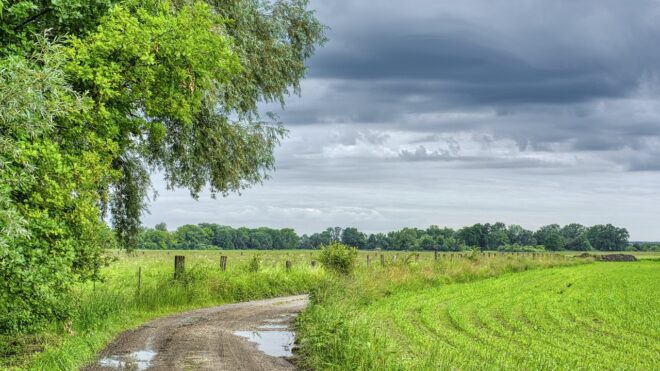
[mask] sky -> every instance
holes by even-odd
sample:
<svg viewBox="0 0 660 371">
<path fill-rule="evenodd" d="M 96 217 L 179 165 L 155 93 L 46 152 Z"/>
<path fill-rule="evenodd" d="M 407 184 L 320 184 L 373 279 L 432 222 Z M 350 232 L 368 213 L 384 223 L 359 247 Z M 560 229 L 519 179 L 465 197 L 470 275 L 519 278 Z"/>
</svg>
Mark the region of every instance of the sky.
<svg viewBox="0 0 660 371">
<path fill-rule="evenodd" d="M 264 105 L 262 110 L 277 112 L 289 132 L 275 153 L 277 169 L 267 181 L 239 194 L 213 200 L 207 192 L 195 202 L 186 190 L 167 191 L 162 180 L 154 174 L 154 185 L 159 194 L 142 220 L 148 227 L 164 220 L 171 230 L 181 225 L 209 222 L 233 226 L 291 228 L 300 233 L 315 233 L 331 226 L 354 226 L 366 232 L 384 232 L 405 227 L 447 226 L 456 228 L 477 223 L 501 221 L 534 229 L 546 224 L 581 223 L 587 225 L 609 223 L 628 228 L 632 240 L 660 240 L 660 0 L 538 0 L 384 1 L 335 0 L 310 2 L 319 19 L 328 26 L 328 41 L 308 63 L 308 76 L 302 83 L 302 95 L 289 97 L 284 111 L 278 105 Z"/>
</svg>

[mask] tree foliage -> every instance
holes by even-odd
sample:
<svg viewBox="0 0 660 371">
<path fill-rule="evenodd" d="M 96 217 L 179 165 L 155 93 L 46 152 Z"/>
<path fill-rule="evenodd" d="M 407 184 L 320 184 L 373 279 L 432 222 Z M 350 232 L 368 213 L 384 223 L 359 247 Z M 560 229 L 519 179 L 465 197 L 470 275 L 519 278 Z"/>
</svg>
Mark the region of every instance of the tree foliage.
<svg viewBox="0 0 660 371">
<path fill-rule="evenodd" d="M 239 191 L 263 180 L 274 167 L 273 150 L 286 132 L 274 116 L 258 114 L 259 101 L 282 101 L 287 94 L 298 92 L 305 73 L 305 61 L 324 40 L 324 27 L 315 18 L 305 0 L 218 0 L 0 0 L 0 158 L 0 211 L 1 287 L 0 331 L 12 331 L 53 318 L 66 319 L 65 296 L 73 281 L 95 276 L 101 261 L 101 246 L 112 247 L 114 239 L 107 232 L 104 214 L 109 211 L 118 242 L 125 248 L 135 248 L 141 240 L 153 247 L 171 246 L 173 238 L 163 229 L 140 238 L 140 217 L 147 207 L 152 172 L 163 174 L 169 188 L 186 187 L 194 198 L 206 187 L 215 195 Z M 181 240 L 198 242 L 205 240 L 192 229 Z M 261 245 L 274 242 L 265 231 L 255 237 Z"/>
<path fill-rule="evenodd" d="M 0 278 L 0 332 L 10 332 L 28 329 L 51 318 L 65 318 L 68 306 L 65 297 L 71 284 L 78 278 L 84 279 L 95 275 L 102 248 L 112 246 L 112 238 L 99 215 L 97 204 L 99 195 L 98 185 L 107 181 L 107 162 L 93 150 L 67 145 L 65 136 L 57 133 L 57 125 L 67 120 L 76 121 L 87 109 L 87 102 L 79 97 L 66 83 L 63 67 L 65 56 L 61 47 L 53 45 L 42 39 L 37 50 L 28 58 L 17 55 L 6 57 L 0 61 L 0 133 Z"/>
<path fill-rule="evenodd" d="M 426 229 L 406 228 L 397 231 L 367 234 L 354 227 L 341 228 L 337 227 L 328 228 L 320 233 L 298 235 L 293 229 L 249 228 L 235 228 L 214 224 L 185 225 L 172 232 L 165 232 L 164 222 L 151 229 L 144 229 L 141 235 L 140 249 L 158 249 L 162 248 L 179 249 L 319 249 L 323 246 L 338 242 L 358 249 L 448 251 L 461 251 L 471 249 L 498 251 L 525 251 L 529 252 L 567 250 L 582 251 L 612 246 L 619 250 L 633 249 L 653 249 L 654 246 L 641 244 L 629 245 L 627 231 L 623 228 L 600 226 L 586 227 L 575 223 L 561 227 L 555 224 L 541 227 L 536 231 L 528 230 L 518 225 L 506 226 L 504 223 L 481 223 L 455 230 L 432 225 Z"/>
</svg>

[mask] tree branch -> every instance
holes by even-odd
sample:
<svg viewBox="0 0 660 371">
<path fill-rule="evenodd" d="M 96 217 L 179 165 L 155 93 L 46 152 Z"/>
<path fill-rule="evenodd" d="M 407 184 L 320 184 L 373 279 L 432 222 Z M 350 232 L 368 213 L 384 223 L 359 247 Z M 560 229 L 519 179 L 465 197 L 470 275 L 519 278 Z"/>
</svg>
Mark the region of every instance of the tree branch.
<svg viewBox="0 0 660 371">
<path fill-rule="evenodd" d="M 44 9 L 38 13 L 33 15 L 22 22 L 16 26 L 12 29 L 16 32 L 22 28 L 26 25 L 38 19 L 47 14 L 53 10 L 52 8 L 46 8 Z"/>
</svg>

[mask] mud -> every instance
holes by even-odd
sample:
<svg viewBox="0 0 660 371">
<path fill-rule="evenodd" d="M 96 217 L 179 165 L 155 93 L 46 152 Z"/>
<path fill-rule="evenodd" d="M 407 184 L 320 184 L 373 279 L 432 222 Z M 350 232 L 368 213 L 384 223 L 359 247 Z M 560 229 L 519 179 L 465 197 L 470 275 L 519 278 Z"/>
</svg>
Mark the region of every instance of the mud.
<svg viewBox="0 0 660 371">
<path fill-rule="evenodd" d="M 98 359 L 92 364 L 83 369 L 88 371 L 103 370 L 294 370 L 294 365 L 289 361 L 295 337 L 291 327 L 293 319 L 308 303 L 307 296 L 301 295 L 212 307 L 161 318 L 147 323 L 139 328 L 122 333 L 100 353 Z"/>
</svg>

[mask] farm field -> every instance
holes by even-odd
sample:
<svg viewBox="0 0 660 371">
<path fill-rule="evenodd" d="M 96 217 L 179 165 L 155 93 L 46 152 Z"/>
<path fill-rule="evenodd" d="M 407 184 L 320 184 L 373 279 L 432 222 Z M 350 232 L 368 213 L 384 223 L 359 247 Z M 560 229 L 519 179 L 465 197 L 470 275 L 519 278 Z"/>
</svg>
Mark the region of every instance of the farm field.
<svg viewBox="0 0 660 371">
<path fill-rule="evenodd" d="M 76 299 L 73 303 L 74 315 L 70 323 L 54 323 L 38 335 L 0 339 L 0 368 L 54 370 L 74 369 L 93 359 L 95 353 L 122 331 L 136 326 L 148 320 L 168 314 L 226 303 L 310 292 L 314 296 L 320 293 L 343 292 L 350 288 L 350 282 L 374 281 L 374 296 L 392 286 L 431 287 L 449 282 L 472 280 L 513 271 L 549 266 L 582 263 L 576 260 L 554 255 L 534 257 L 523 255 L 475 256 L 470 259 L 468 254 L 439 254 L 437 262 L 432 252 L 413 253 L 372 251 L 359 253 L 356 276 L 348 280 L 337 278 L 327 272 L 318 264 L 312 267 L 312 261 L 317 259 L 318 251 L 300 250 L 268 251 L 251 251 L 188 250 L 184 251 L 137 251 L 131 254 L 121 251 L 110 251 L 112 262 L 100 271 L 100 280 L 95 283 L 90 282 L 76 288 Z M 180 280 L 173 280 L 175 254 L 185 256 L 185 274 Z M 228 256 L 226 272 L 220 272 L 219 262 L 222 255 Z M 293 263 L 289 272 L 284 266 L 287 260 Z M 380 255 L 384 256 L 385 267 L 381 266 Z M 255 256 L 259 262 L 257 267 L 253 266 Z M 367 267 L 367 255 L 371 263 Z"/>
<path fill-rule="evenodd" d="M 73 318 L 67 323 L 53 323 L 40 334 L 12 339 L 0 339 L 0 369 L 68 370 L 77 368 L 93 359 L 94 355 L 119 333 L 151 319 L 178 312 L 221 304 L 309 292 L 315 304 L 303 314 L 298 322 L 300 343 L 299 364 L 304 367 L 320 369 L 340 369 L 352 364 L 365 369 L 394 365 L 406 368 L 427 367 L 404 357 L 427 348 L 424 344 L 431 339 L 421 335 L 408 339 L 405 329 L 415 332 L 419 329 L 405 325 L 411 311 L 423 313 L 424 309 L 411 304 L 430 303 L 446 294 L 444 290 L 463 290 L 473 284 L 461 284 L 504 275 L 502 282 L 518 276 L 515 272 L 528 275 L 547 271 L 542 269 L 561 266 L 580 266 L 575 268 L 560 268 L 566 271 L 612 263 L 589 264 L 593 260 L 575 258 L 561 254 L 439 253 L 436 261 L 434 252 L 376 251 L 359 251 L 356 272 L 349 277 L 339 277 L 327 272 L 317 261 L 319 251 L 301 250 L 257 251 L 220 250 L 148 251 L 129 253 L 122 251 L 110 251 L 111 264 L 100 271 L 100 280 L 77 286 Z M 173 280 L 175 255 L 185 255 L 185 274 L 178 280 Z M 428 354 L 430 362 L 440 356 L 446 358 L 440 348 Z M 226 272 L 220 270 L 220 256 L 227 256 Z M 384 337 L 372 337 L 377 328 Z M 291 261 L 291 268 L 286 270 L 285 261 Z M 465 303 L 456 302 L 452 308 L 458 308 Z M 649 267 L 657 267 L 657 263 L 648 261 Z M 400 361 L 392 365 L 392 356 Z M 461 358 L 449 358 L 457 362 Z"/>
<path fill-rule="evenodd" d="M 466 369 L 609 369 L 651 370 L 660 368 L 660 296 L 656 290 L 660 273 L 660 263 L 655 260 L 629 263 L 597 263 L 505 274 L 491 279 L 426 288 L 395 288 L 374 300 L 364 290 L 356 300 L 331 297 L 321 301 L 305 313 L 301 320 L 303 350 L 310 368 L 327 369 L 399 369 L 403 370 Z"/>
</svg>

